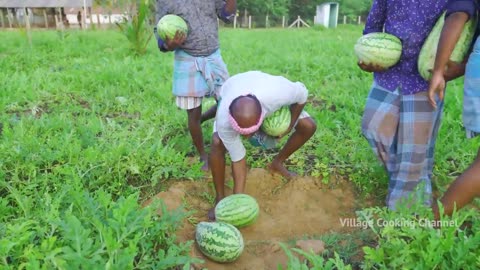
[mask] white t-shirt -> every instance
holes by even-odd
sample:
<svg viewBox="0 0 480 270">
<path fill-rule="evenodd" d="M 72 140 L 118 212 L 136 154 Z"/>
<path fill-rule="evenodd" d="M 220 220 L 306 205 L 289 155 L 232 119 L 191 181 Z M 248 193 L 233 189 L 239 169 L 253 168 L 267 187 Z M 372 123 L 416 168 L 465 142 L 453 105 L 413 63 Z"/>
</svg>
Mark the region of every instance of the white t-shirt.
<svg viewBox="0 0 480 270">
<path fill-rule="evenodd" d="M 282 107 L 297 103 L 302 104 L 306 103 L 308 95 L 308 91 L 302 83 L 298 82 L 292 82 L 281 76 L 275 76 L 258 71 L 250 71 L 232 76 L 224 83 L 219 93 L 220 102 L 217 110 L 214 129 L 218 134 L 223 143 L 230 155 L 233 162 L 239 161 L 245 157 L 246 151 L 240 137 L 240 134 L 233 129 L 229 121 L 229 108 L 232 101 L 239 96 L 249 94 L 255 95 L 260 102 L 266 117 Z"/>
</svg>

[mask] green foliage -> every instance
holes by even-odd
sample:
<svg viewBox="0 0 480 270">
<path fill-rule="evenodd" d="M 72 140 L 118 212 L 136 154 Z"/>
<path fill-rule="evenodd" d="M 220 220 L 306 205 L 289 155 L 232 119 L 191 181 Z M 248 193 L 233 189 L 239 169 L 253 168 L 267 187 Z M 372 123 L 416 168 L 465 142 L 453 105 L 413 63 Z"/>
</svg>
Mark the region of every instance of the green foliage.
<svg viewBox="0 0 480 270">
<path fill-rule="evenodd" d="M 435 221 L 430 208 L 418 204 L 408 207 L 403 207 L 394 212 L 380 207 L 366 209 L 358 213 L 360 220 L 366 223 L 377 236 L 378 247 L 364 247 L 365 259 L 363 266 L 367 269 L 479 269 L 478 252 L 480 248 L 480 224 L 477 213 L 472 210 L 466 210 L 455 213 L 450 217 L 442 217 L 440 221 Z M 464 227 L 466 221 L 471 227 Z"/>
<path fill-rule="evenodd" d="M 244 0 L 242 1 L 238 1 L 237 8 L 239 12 L 243 12 L 247 10 L 249 14 L 258 15 L 270 15 L 274 17 L 279 17 L 288 15 L 289 7 L 291 0 L 268 0 L 264 1 L 260 0 Z"/>
<path fill-rule="evenodd" d="M 171 92 L 173 54 L 160 54 L 154 42 L 149 42 L 144 56 L 132 57 L 124 36 L 117 31 L 72 31 L 61 43 L 55 31 L 32 31 L 32 51 L 20 32 L 0 32 L 0 86 L 0 123 L 4 124 L 0 137 L 0 254 L 0 267 L 18 269 L 23 264 L 35 269 L 62 269 L 61 265 L 78 263 L 87 257 L 96 263 L 91 269 L 106 268 L 107 264 L 164 269 L 179 261 L 188 265 L 184 245 L 173 245 L 174 220 L 181 218 L 154 217 L 150 211 L 141 209 L 137 203 L 165 188 L 176 179 L 199 179 L 205 177 L 198 163 L 192 164 L 187 156 L 195 156 L 195 151 L 188 133 L 186 112 L 176 109 Z M 387 175 L 361 134 L 360 125 L 365 99 L 372 81 L 371 74 L 359 71 L 352 48 L 362 31 L 360 26 L 341 26 L 335 30 L 295 29 L 281 29 L 249 31 L 222 29 L 220 34 L 223 57 L 231 74 L 252 70 L 260 70 L 303 82 L 309 90 L 310 96 L 306 109 L 317 122 L 318 130 L 311 140 L 287 161 L 290 170 L 322 178 L 323 183 L 333 184 L 337 176 L 348 179 L 356 186 L 360 196 L 371 195 L 383 199 L 387 189 Z M 466 139 L 461 125 L 462 79 L 449 83 L 445 111 L 436 149 L 435 183 L 440 190 L 470 164 L 476 154 L 480 141 Z M 250 146 L 246 140 L 248 165 L 252 167 L 264 167 L 278 151 L 264 151 Z M 383 236 L 379 241 L 395 258 L 394 248 L 407 251 L 401 237 L 392 247 Z M 208 151 L 212 125 L 212 121 L 202 124 Z M 374 252 L 369 258 L 370 265 L 381 265 Z M 476 238 L 466 231 L 464 235 L 471 244 Z M 425 234 L 420 229 L 416 237 L 420 240 Z M 210 193 L 204 193 L 204 197 L 214 200 Z M 465 211 L 454 217 L 461 220 Z M 428 252 L 419 248 L 419 254 Z"/>
<path fill-rule="evenodd" d="M 344 15 L 345 15 L 354 20 L 356 20 L 358 16 L 367 16 L 371 6 L 373 2 L 373 0 L 339 0 L 340 7 L 339 11 L 339 15 L 343 16 Z M 328 2 L 330 1 L 326 1 L 324 2 Z"/>
<path fill-rule="evenodd" d="M 350 270 L 353 268 L 349 265 L 346 265 L 337 253 L 334 254 L 334 258 L 325 259 L 323 256 L 312 253 L 306 252 L 300 249 L 295 248 L 289 249 L 284 243 L 280 243 L 281 248 L 282 248 L 288 257 L 288 261 L 285 270 L 332 270 L 336 269 L 341 270 Z M 282 270 L 284 269 L 280 264 L 277 270 Z M 303 256 L 304 260 L 300 260 L 298 255 Z M 297 254 L 292 253 L 293 250 Z"/>
<path fill-rule="evenodd" d="M 356 20 L 358 16 L 366 16 L 372 4 L 373 0 L 339 0 L 335 1 L 327 0 L 298 0 L 294 1 L 288 0 L 270 0 L 266 1 L 254 0 L 240 0 L 238 3 L 238 9 L 242 14 L 246 9 L 250 14 L 259 16 L 270 15 L 274 17 L 288 16 L 294 20 L 298 15 L 305 19 L 310 19 L 314 17 L 316 12 L 316 6 L 328 2 L 339 2 L 339 15 L 341 16 L 345 15 L 352 19 Z"/>
<path fill-rule="evenodd" d="M 130 17 L 124 17 L 123 22 L 117 23 L 116 24 L 120 30 L 125 36 L 129 42 L 131 50 L 135 53 L 139 55 L 145 54 L 148 44 L 153 35 L 152 29 L 147 22 L 150 15 L 149 0 L 143 0 L 138 7 L 138 11 Z"/>
<path fill-rule="evenodd" d="M 170 269 L 196 261 L 188 257 L 190 242 L 178 245 L 175 242 L 175 231 L 185 216 L 182 212 L 167 212 L 165 206 L 161 203 L 162 216 L 155 214 L 156 207 L 141 208 L 138 202 L 138 196 L 134 194 L 114 200 L 111 195 L 101 190 L 91 193 L 81 190 L 77 183 L 71 182 L 56 192 L 46 193 L 37 193 L 34 186 L 26 185 L 22 191 L 2 181 L 0 190 L 5 196 L 1 199 L 0 212 L 4 214 L 0 220 L 0 259 L 1 269 L 17 269 L 17 267 L 29 269 Z"/>
</svg>

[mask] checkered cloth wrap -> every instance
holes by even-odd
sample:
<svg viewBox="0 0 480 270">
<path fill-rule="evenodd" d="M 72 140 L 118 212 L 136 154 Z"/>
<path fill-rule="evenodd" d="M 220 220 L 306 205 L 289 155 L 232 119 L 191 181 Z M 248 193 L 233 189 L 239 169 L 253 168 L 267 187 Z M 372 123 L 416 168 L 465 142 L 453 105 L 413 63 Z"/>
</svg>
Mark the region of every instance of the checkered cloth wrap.
<svg viewBox="0 0 480 270">
<path fill-rule="evenodd" d="M 212 96 L 216 95 L 222 85 L 229 76 L 227 68 L 221 56 L 220 50 L 215 51 L 214 53 L 206 57 L 200 56 L 196 57 L 188 54 L 185 51 L 177 49 L 175 52 L 174 71 L 173 80 L 173 93 L 175 96 L 198 97 Z"/>
<path fill-rule="evenodd" d="M 477 38 L 473 51 L 470 55 L 467 64 L 465 76 L 464 80 L 464 93 L 463 116 L 463 122 L 467 133 L 467 137 L 470 138 L 480 135 L 480 38 Z"/>
<path fill-rule="evenodd" d="M 386 168 L 389 179 L 389 187 L 386 202 L 388 207 L 393 210 L 399 202 L 410 196 L 417 200 L 422 200 L 426 205 L 431 205 L 431 180 L 434 157 L 434 148 L 443 109 L 443 102 L 438 101 L 438 109 L 434 110 L 429 103 L 425 91 L 412 95 L 401 95 L 399 89 L 393 92 L 387 90 L 374 83 L 367 100 L 362 122 L 362 131 L 377 156 Z M 415 189 L 419 183 L 424 183 L 423 189 Z"/>
</svg>

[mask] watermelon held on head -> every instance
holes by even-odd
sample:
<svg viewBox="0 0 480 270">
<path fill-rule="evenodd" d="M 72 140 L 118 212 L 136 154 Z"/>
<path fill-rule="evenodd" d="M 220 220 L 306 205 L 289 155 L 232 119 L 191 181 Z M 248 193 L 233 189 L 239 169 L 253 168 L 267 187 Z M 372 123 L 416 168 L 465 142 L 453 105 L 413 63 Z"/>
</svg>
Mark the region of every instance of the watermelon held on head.
<svg viewBox="0 0 480 270">
<path fill-rule="evenodd" d="M 253 197 L 246 194 L 233 194 L 223 199 L 216 205 L 215 210 L 215 217 L 217 221 L 222 222 L 228 223 L 238 228 L 246 227 L 254 223 L 257 219 L 259 215 L 259 206 L 257 202 Z"/>
<path fill-rule="evenodd" d="M 217 262 L 223 263 L 232 262 L 239 258 L 243 251 L 244 247 L 243 238 L 239 230 L 230 224 L 221 222 L 201 222 L 196 226 L 195 239 L 200 251 L 207 257 Z"/>
<path fill-rule="evenodd" d="M 428 81 L 432 75 L 431 71 L 434 67 L 437 49 L 445 19 L 445 13 L 443 13 L 436 23 L 422 46 L 418 59 L 418 70 L 421 76 Z M 475 34 L 478 17 L 474 16 L 465 24 L 459 39 L 450 57 L 450 61 L 454 62 L 461 63 L 466 57 Z"/>
<path fill-rule="evenodd" d="M 261 129 L 268 135 L 276 137 L 281 135 L 287 131 L 291 123 L 291 114 L 289 106 L 284 106 L 272 114 L 265 118 L 262 124 Z"/>
<path fill-rule="evenodd" d="M 164 42 L 168 36 L 168 39 L 172 39 L 174 38 L 177 31 L 179 31 L 187 35 L 188 31 L 188 27 L 184 19 L 179 16 L 171 14 L 169 14 L 162 17 L 157 24 L 157 31 L 160 37 Z"/>
<path fill-rule="evenodd" d="M 354 51 L 359 61 L 363 62 L 365 64 L 369 64 L 376 65 L 383 68 L 389 68 L 396 64 L 399 60 L 401 56 L 402 52 L 402 44 L 400 39 L 393 35 L 387 33 L 379 32 L 375 32 L 364 35 L 358 39 L 354 47 Z"/>
</svg>

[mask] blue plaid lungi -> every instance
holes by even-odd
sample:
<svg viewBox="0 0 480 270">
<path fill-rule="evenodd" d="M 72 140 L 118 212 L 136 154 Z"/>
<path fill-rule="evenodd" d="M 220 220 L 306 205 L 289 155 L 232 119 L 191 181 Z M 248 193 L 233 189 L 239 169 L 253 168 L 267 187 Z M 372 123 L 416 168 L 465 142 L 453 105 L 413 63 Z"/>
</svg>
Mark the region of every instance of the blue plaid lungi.
<svg viewBox="0 0 480 270">
<path fill-rule="evenodd" d="M 173 87 L 172 91 L 175 96 L 188 97 L 202 97 L 215 96 L 223 83 L 228 79 L 229 75 L 226 65 L 223 60 L 219 49 L 210 55 L 208 56 L 192 56 L 182 50 L 178 49 L 175 52 L 173 83 Z"/>
<path fill-rule="evenodd" d="M 480 38 L 477 38 L 473 51 L 470 55 L 467 63 L 465 76 L 464 81 L 464 92 L 463 115 L 463 122 L 467 133 L 467 137 L 470 138 L 480 135 Z"/>
<path fill-rule="evenodd" d="M 443 108 L 443 102 L 437 101 L 438 109 L 434 110 L 428 101 L 426 92 L 409 95 L 402 95 L 398 89 L 392 92 L 374 83 L 368 96 L 362 122 L 362 132 L 375 153 L 386 169 L 389 179 L 389 187 L 386 202 L 388 208 L 394 210 L 398 203 L 409 198 L 419 200 L 430 206 L 432 190 L 431 184 L 434 156 L 434 147 L 441 119 Z M 423 189 L 417 189 L 421 182 Z"/>
</svg>

